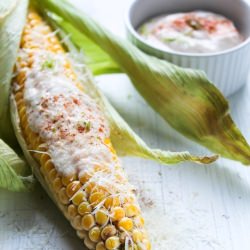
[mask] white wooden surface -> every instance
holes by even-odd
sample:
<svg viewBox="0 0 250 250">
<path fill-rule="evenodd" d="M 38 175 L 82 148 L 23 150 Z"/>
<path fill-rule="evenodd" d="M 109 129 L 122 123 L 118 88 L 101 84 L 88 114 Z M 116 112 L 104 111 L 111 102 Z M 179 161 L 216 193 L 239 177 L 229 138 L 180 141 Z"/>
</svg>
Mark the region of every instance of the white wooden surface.
<svg viewBox="0 0 250 250">
<path fill-rule="evenodd" d="M 156 226 L 162 224 L 160 237 L 166 246 L 153 250 L 250 250 L 250 245 L 250 170 L 238 163 L 224 159 L 220 160 L 212 166 L 202 166 L 189 163 L 172 166 L 162 166 L 153 162 L 133 158 L 125 158 L 123 162 L 131 181 L 138 187 L 149 227 L 150 234 L 154 234 Z M 0 189 L 0 250 L 57 250 L 84 249 L 68 223 L 58 211 L 58 210 L 38 184 L 34 193 L 11 193 Z M 150 109 L 136 92 L 128 79 L 123 75 L 100 76 L 97 80 L 99 85 L 107 95 L 118 110 L 135 130 L 143 137 L 150 146 L 173 150 L 188 150 L 194 153 L 202 153 L 206 151 L 175 132 L 157 115 Z M 80 7 L 119 35 L 124 36 L 123 12 L 130 1 L 107 0 L 103 1 L 93 0 L 70 0 Z M 229 99 L 233 117 L 247 139 L 250 143 L 250 88 L 249 84 Z M 145 205 L 146 200 L 151 206 Z M 157 219 L 153 223 L 152 218 Z"/>
</svg>

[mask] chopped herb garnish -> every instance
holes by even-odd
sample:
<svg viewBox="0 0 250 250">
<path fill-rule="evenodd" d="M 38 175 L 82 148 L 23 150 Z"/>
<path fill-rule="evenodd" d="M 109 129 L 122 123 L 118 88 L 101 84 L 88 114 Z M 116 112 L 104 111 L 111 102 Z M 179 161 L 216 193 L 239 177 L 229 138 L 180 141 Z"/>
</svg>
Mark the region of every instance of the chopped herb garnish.
<svg viewBox="0 0 250 250">
<path fill-rule="evenodd" d="M 188 19 L 187 21 L 186 19 L 186 22 L 189 26 L 195 30 L 198 30 L 202 28 L 202 27 L 201 23 L 197 20 L 192 19 Z"/>
<path fill-rule="evenodd" d="M 89 121 L 86 122 L 85 120 L 84 124 L 86 132 L 90 131 L 91 126 L 91 122 Z"/>
<path fill-rule="evenodd" d="M 175 41 L 178 39 L 176 38 L 175 38 L 168 37 L 164 38 L 164 40 L 166 43 L 170 43 Z"/>
<path fill-rule="evenodd" d="M 91 127 L 91 122 L 89 121 L 79 121 L 77 124 L 77 130 L 83 132 L 83 131 L 85 132 L 89 132 Z"/>
<path fill-rule="evenodd" d="M 144 25 L 140 27 L 139 30 L 138 30 L 141 35 L 148 35 L 149 33 L 149 31 L 146 25 Z"/>
<path fill-rule="evenodd" d="M 55 133 L 56 132 L 56 128 L 52 128 L 52 132 Z"/>
<path fill-rule="evenodd" d="M 42 65 L 42 70 L 46 69 L 50 69 L 54 68 L 54 60 L 50 59 L 49 59 L 45 61 L 44 62 Z"/>
</svg>

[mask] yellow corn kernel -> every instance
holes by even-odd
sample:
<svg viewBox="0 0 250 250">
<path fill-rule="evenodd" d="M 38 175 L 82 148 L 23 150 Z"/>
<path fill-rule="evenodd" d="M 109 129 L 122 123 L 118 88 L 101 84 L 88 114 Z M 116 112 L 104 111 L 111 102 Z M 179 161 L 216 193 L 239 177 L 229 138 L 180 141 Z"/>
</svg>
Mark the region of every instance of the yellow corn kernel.
<svg viewBox="0 0 250 250">
<path fill-rule="evenodd" d="M 53 182 L 53 187 L 55 191 L 56 192 L 57 192 L 61 189 L 62 185 L 61 178 L 60 177 L 56 177 Z"/>
<path fill-rule="evenodd" d="M 134 229 L 132 233 L 132 238 L 134 242 L 137 242 L 140 241 L 138 242 L 142 241 L 143 237 L 143 233 L 139 230 L 138 229 Z"/>
<path fill-rule="evenodd" d="M 84 215 L 82 218 L 81 223 L 83 229 L 88 231 L 89 230 L 95 225 L 95 220 L 93 215 L 91 214 L 86 214 L 88 215 Z"/>
<path fill-rule="evenodd" d="M 125 206 L 125 212 L 127 217 L 133 217 L 139 214 L 139 209 L 136 205 L 132 204 L 129 204 Z"/>
<path fill-rule="evenodd" d="M 89 182 L 86 186 L 85 190 L 87 194 L 89 194 L 93 192 L 96 186 L 96 184 L 92 182 Z"/>
<path fill-rule="evenodd" d="M 63 176 L 62 178 L 62 182 L 64 186 L 66 186 L 70 183 L 74 181 L 76 178 L 76 176 L 74 175 L 66 175 L 68 176 Z"/>
<path fill-rule="evenodd" d="M 128 250 L 138 250 L 138 246 L 135 244 L 132 245 L 134 246 L 130 246 L 129 245 Z"/>
<path fill-rule="evenodd" d="M 66 188 L 64 187 L 60 189 L 58 194 L 59 198 L 59 199 L 63 205 L 64 203 L 65 205 L 69 203 L 69 199 L 66 193 Z"/>
<path fill-rule="evenodd" d="M 115 207 L 120 205 L 120 202 L 119 197 L 115 196 L 116 197 L 110 197 L 112 196 L 108 197 L 107 197 L 105 201 L 104 206 L 108 209 L 112 207 Z"/>
<path fill-rule="evenodd" d="M 96 243 L 101 239 L 100 233 L 101 235 L 101 231 L 99 227 L 96 226 L 94 227 L 90 230 L 88 235 L 90 240 L 93 242 L 97 242 Z"/>
<path fill-rule="evenodd" d="M 92 174 L 90 172 L 86 171 L 82 172 L 81 171 L 79 178 L 80 182 L 83 184 L 87 183 L 92 176 Z"/>
<path fill-rule="evenodd" d="M 57 173 L 56 169 L 52 169 L 49 173 L 49 177 L 50 181 L 52 181 L 57 177 Z"/>
<path fill-rule="evenodd" d="M 91 212 L 91 207 L 89 203 L 87 202 L 82 202 L 78 207 L 78 212 L 80 215 L 84 215 Z"/>
<path fill-rule="evenodd" d="M 137 227 L 141 227 L 142 228 L 143 227 L 145 222 L 143 217 L 140 215 L 139 215 L 134 218 L 134 222 Z"/>
<path fill-rule="evenodd" d="M 77 207 L 75 205 L 71 204 L 69 205 L 67 211 L 68 209 L 68 213 L 71 218 L 74 218 L 77 214 Z"/>
<path fill-rule="evenodd" d="M 95 215 L 95 219 L 97 223 L 98 224 L 102 226 L 103 225 L 107 224 L 109 219 L 109 216 L 107 215 L 107 211 L 103 209 L 101 209 L 97 211 Z"/>
<path fill-rule="evenodd" d="M 82 202 L 85 200 L 86 200 L 86 196 L 84 191 L 81 190 L 79 191 L 73 196 L 72 200 L 73 204 L 77 205 L 77 206 Z"/>
<path fill-rule="evenodd" d="M 95 247 L 95 243 L 91 241 L 87 236 L 84 240 L 84 243 L 86 247 L 90 250 L 95 250 L 96 248 Z"/>
<path fill-rule="evenodd" d="M 72 182 L 67 185 L 66 192 L 69 198 L 71 198 L 81 187 L 81 185 L 79 181 L 74 181 Z"/>
<path fill-rule="evenodd" d="M 143 240 L 143 242 L 142 243 L 138 243 L 138 250 L 151 250 L 152 248 L 150 242 L 147 240 Z"/>
<path fill-rule="evenodd" d="M 119 221 L 123 218 L 125 217 L 125 212 L 123 208 L 121 207 L 114 207 L 111 211 L 111 217 L 113 221 Z"/>
<path fill-rule="evenodd" d="M 84 238 L 88 237 L 88 233 L 84 230 L 77 230 L 77 236 L 81 239 L 86 239 Z"/>
<path fill-rule="evenodd" d="M 91 205 L 95 206 L 97 205 L 104 200 L 105 196 L 102 192 L 95 192 L 91 194 L 89 198 L 89 201 Z"/>
<path fill-rule="evenodd" d="M 45 175 L 49 175 L 49 173 L 53 168 L 54 170 L 54 165 L 51 160 L 52 159 L 48 160 L 47 161 L 45 164 L 41 166 L 41 170 L 44 174 Z M 42 161 L 42 158 L 41 159 Z"/>
<path fill-rule="evenodd" d="M 40 162 L 41 166 L 46 164 L 47 161 L 50 160 L 50 156 L 47 154 L 42 154 L 40 160 Z"/>
<path fill-rule="evenodd" d="M 104 242 L 99 242 L 98 244 L 97 242 L 96 249 L 97 250 L 106 250 L 106 248 Z"/>
<path fill-rule="evenodd" d="M 82 217 L 79 215 L 78 215 L 74 217 L 71 224 L 72 224 L 73 227 L 77 230 L 82 230 L 83 229 L 82 222 Z"/>
<path fill-rule="evenodd" d="M 118 223 L 118 227 L 122 230 L 128 231 L 132 230 L 133 226 L 133 222 L 130 218 L 126 217 L 122 218 Z"/>
<path fill-rule="evenodd" d="M 19 84 L 23 84 L 26 79 L 26 73 L 24 71 L 20 71 L 17 77 L 16 78 L 16 79 Z"/>
<path fill-rule="evenodd" d="M 108 225 L 104 227 L 101 232 L 101 237 L 103 240 L 107 240 L 106 239 L 115 235 L 116 235 L 117 231 L 116 227 L 113 225 Z"/>
<path fill-rule="evenodd" d="M 26 116 L 27 112 L 26 114 L 26 109 L 25 104 L 23 100 L 23 93 L 21 92 L 17 92 L 19 93 L 16 93 L 15 97 L 16 103 L 18 103 L 22 102 L 24 104 L 22 105 L 21 105 L 18 112 L 19 112 L 19 116 L 22 117 L 22 116 Z"/>
<path fill-rule="evenodd" d="M 109 237 L 105 242 L 105 245 L 108 250 L 113 250 L 117 249 L 120 245 L 119 237 L 115 236 L 111 236 L 113 237 Z"/>
</svg>

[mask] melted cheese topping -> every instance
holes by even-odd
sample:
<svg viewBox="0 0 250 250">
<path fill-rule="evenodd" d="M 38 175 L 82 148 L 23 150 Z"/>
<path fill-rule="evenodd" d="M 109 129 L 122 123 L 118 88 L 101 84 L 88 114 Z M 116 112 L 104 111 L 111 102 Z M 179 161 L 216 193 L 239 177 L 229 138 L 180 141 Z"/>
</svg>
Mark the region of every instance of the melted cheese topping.
<svg viewBox="0 0 250 250">
<path fill-rule="evenodd" d="M 159 48 L 166 49 L 173 51 L 203 53 L 216 52 L 225 50 L 233 47 L 239 44 L 244 40 L 234 25 L 233 22 L 220 15 L 209 12 L 201 11 L 195 11 L 193 12 L 172 14 L 155 18 L 147 22 L 140 27 L 139 32 L 149 43 Z"/>
</svg>

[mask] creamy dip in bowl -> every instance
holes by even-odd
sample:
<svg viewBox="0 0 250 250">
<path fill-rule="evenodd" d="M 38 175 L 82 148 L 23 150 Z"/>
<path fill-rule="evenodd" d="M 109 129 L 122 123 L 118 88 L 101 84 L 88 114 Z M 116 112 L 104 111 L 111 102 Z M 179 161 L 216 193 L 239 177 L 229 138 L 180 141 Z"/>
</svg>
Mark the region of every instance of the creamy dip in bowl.
<svg viewBox="0 0 250 250">
<path fill-rule="evenodd" d="M 218 87 L 225 96 L 229 96 L 241 88 L 247 81 L 249 73 L 250 63 L 250 0 L 189 0 L 134 0 L 127 11 L 125 20 L 128 38 L 133 43 L 140 49 L 149 54 L 166 60 L 182 67 L 195 69 L 199 69 L 205 72 L 211 82 Z"/>
<path fill-rule="evenodd" d="M 193 12 L 169 14 L 170 15 L 165 15 L 151 19 L 142 25 L 138 30 L 139 34 L 151 44 L 155 45 L 157 47 L 174 51 L 201 53 L 217 52 L 225 50 L 233 47 L 239 44 L 244 40 L 242 36 L 235 26 L 232 21 L 221 15 L 205 11 L 193 11 Z"/>
</svg>

